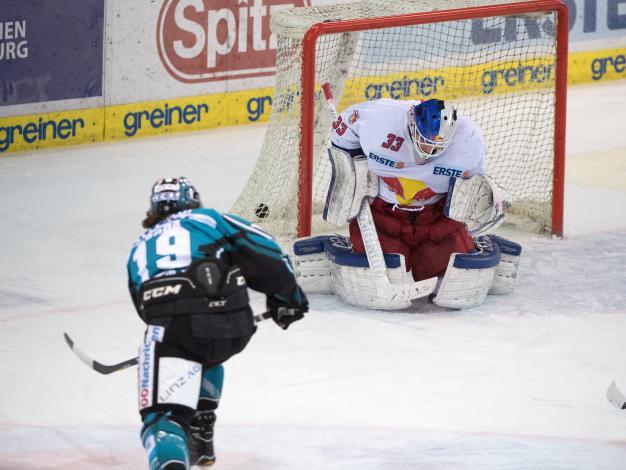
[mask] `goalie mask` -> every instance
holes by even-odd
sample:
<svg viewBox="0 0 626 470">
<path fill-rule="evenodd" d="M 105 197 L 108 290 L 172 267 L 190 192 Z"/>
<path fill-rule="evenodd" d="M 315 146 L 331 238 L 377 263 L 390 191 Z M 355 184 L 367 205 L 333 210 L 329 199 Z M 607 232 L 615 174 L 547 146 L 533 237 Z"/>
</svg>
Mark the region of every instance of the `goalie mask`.
<svg viewBox="0 0 626 470">
<path fill-rule="evenodd" d="M 443 100 L 431 99 L 411 107 L 408 114 L 408 122 L 409 130 L 416 153 L 416 163 L 421 165 L 444 152 L 451 142 L 456 127 L 457 115 L 455 108 L 449 104 L 445 104 Z"/>
<path fill-rule="evenodd" d="M 150 211 L 161 216 L 165 216 L 185 210 L 202 207 L 199 194 L 193 185 L 183 176 L 178 178 L 162 178 L 156 181 L 153 186 L 150 201 Z"/>
</svg>

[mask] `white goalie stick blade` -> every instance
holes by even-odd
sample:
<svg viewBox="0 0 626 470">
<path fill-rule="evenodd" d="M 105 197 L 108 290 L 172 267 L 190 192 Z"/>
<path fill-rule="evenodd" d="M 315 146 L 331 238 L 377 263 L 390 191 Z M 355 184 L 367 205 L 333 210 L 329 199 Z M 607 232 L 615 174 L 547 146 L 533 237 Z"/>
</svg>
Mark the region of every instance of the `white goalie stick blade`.
<svg viewBox="0 0 626 470">
<path fill-rule="evenodd" d="M 426 296 L 435 290 L 437 283 L 437 277 L 432 278 L 417 282 L 399 284 L 392 284 L 387 276 L 386 265 L 383 253 L 373 220 L 368 200 L 367 198 L 362 201 L 361 209 L 358 215 L 357 220 L 364 245 L 370 269 L 373 276 L 379 298 L 385 300 L 401 300 L 408 301 Z"/>
<path fill-rule="evenodd" d="M 401 286 L 391 284 L 393 298 L 399 297 L 400 299 L 413 300 L 430 295 L 435 289 L 437 285 L 438 279 L 436 276 L 425 280 L 415 282 Z"/>
<path fill-rule="evenodd" d="M 609 386 L 606 395 L 608 400 L 612 404 L 617 408 L 622 410 L 626 408 L 626 397 L 618 388 L 614 379 Z"/>
</svg>

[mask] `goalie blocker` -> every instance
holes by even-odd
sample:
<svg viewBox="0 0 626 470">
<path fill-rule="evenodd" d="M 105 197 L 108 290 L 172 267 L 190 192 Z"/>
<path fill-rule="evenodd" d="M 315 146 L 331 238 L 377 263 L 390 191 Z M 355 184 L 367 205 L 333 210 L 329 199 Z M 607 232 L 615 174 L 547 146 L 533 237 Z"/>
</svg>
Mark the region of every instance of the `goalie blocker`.
<svg viewBox="0 0 626 470">
<path fill-rule="evenodd" d="M 369 173 L 367 159 L 364 155 L 351 156 L 346 150 L 331 146 L 327 149 L 332 173 L 323 214 L 324 220 L 336 226 L 342 226 L 354 219 L 360 212 L 362 201 L 367 197 L 376 197 L 378 193 L 378 179 Z"/>
<path fill-rule="evenodd" d="M 298 282 L 306 293 L 337 294 L 347 303 L 368 308 L 387 309 L 400 309 L 410 307 L 410 302 L 401 302 L 380 298 L 377 294 L 374 281 L 365 255 L 354 253 L 349 238 L 338 235 L 298 239 L 294 245 L 294 254 L 295 268 Z M 424 281 L 423 290 L 426 294 L 434 292 L 433 302 L 440 306 L 451 308 L 469 308 L 482 304 L 487 294 L 509 294 L 514 288 L 522 247 L 518 244 L 495 235 L 477 237 L 477 247 L 474 252 L 467 254 L 456 253 L 452 254 L 445 274 L 436 287 L 435 278 Z M 398 254 L 385 254 L 388 277 L 392 284 L 401 284 L 407 282 L 412 275 L 406 271 L 403 256 Z"/>
</svg>

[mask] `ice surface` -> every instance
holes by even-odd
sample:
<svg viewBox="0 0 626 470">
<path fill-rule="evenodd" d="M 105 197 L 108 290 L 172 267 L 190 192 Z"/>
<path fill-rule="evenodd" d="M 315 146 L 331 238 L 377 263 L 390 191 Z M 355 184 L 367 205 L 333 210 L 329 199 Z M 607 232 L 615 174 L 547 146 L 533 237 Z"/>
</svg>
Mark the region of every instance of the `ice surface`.
<svg viewBox="0 0 626 470">
<path fill-rule="evenodd" d="M 525 246 L 517 290 L 508 297 L 489 297 L 485 305 L 460 313 L 421 303 L 402 313 L 364 311 L 327 296 L 312 296 L 309 317 L 284 332 L 270 322 L 262 324 L 247 350 L 226 363 L 226 381 L 216 429 L 217 470 L 306 469 L 626 469 L 626 411 L 615 410 L 604 397 L 612 378 L 626 391 L 626 134 L 624 124 L 626 82 L 570 89 L 564 239 L 553 239 L 505 228 L 501 233 Z M 134 356 L 144 330 L 126 293 L 125 263 L 130 245 L 139 233 L 152 181 L 163 175 L 186 175 L 196 184 L 206 205 L 227 210 L 249 174 L 262 142 L 265 125 L 250 126 L 120 143 L 5 156 L 0 159 L 0 238 L 3 247 L 0 276 L 0 469 L 127 469 L 148 468 L 138 437 L 140 424 L 135 401 L 135 371 L 128 370 L 108 376 L 97 375 L 73 356 L 62 339 L 66 330 L 87 353 L 107 364 Z M 254 295 L 255 311 L 263 311 L 262 297 Z"/>
</svg>

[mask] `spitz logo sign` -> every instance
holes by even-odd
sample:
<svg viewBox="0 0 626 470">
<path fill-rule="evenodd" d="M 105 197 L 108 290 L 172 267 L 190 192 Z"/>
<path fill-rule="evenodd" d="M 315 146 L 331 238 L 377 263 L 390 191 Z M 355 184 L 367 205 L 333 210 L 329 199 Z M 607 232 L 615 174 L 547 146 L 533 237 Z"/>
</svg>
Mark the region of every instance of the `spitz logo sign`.
<svg viewBox="0 0 626 470">
<path fill-rule="evenodd" d="M 161 9 L 158 21 L 157 36 L 159 55 L 167 71 L 179 81 L 190 83 L 273 75 L 275 71 L 276 51 L 276 39 L 270 30 L 270 18 L 272 14 L 282 9 L 309 5 L 309 0 L 166 0 Z"/>
</svg>

